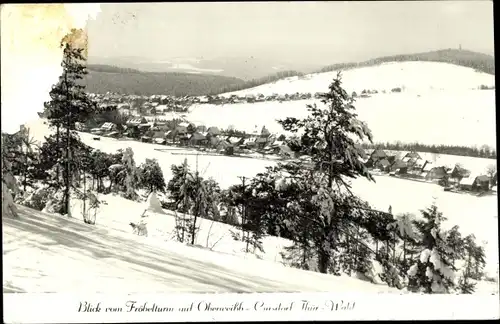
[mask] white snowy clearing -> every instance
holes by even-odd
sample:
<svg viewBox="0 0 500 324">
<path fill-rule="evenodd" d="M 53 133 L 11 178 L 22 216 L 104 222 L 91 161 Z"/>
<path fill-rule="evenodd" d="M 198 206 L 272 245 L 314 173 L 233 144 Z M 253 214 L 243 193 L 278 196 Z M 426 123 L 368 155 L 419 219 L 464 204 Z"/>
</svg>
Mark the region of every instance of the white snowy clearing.
<svg viewBox="0 0 500 324">
<path fill-rule="evenodd" d="M 343 72 L 343 87 L 350 93 L 355 90 L 359 96 L 363 90 L 377 90 L 378 94 L 371 94 L 364 98 L 358 97 L 355 106 L 360 119 L 367 122 L 377 142 L 393 142 L 397 140 L 404 142 L 418 142 L 426 144 L 465 145 L 472 146 L 485 144 L 496 148 L 495 90 L 477 90 L 481 85 L 492 87 L 496 84 L 494 75 L 478 72 L 473 69 L 445 63 L 431 62 L 394 62 L 371 67 L 350 69 Z M 284 133 L 281 127 L 275 120 L 287 117 L 305 117 L 307 113 L 306 105 L 314 103 L 321 105 L 318 99 L 296 101 L 245 103 L 222 105 L 200 104 L 192 105 L 186 119 L 194 121 L 203 121 L 206 126 L 215 126 L 227 128 L 230 124 L 241 130 L 252 131 L 257 124 L 261 128 L 264 124 L 271 132 Z M 225 97 L 233 94 L 244 95 L 249 94 L 262 95 L 325 92 L 338 72 L 328 72 L 288 78 L 253 88 L 224 94 Z M 395 88 L 401 88 L 401 92 L 397 93 L 390 92 Z"/>
<path fill-rule="evenodd" d="M 150 237 L 137 236 L 100 225 L 88 225 L 79 220 L 66 218 L 59 215 L 45 214 L 19 205 L 20 218 L 2 217 L 3 233 L 3 282 L 4 292 L 128 293 L 209 292 L 352 292 L 359 291 L 377 293 L 403 293 L 383 285 L 377 285 L 344 276 L 338 277 L 288 268 L 278 263 L 255 260 L 210 251 L 173 242 L 167 242 Z M 115 204 L 110 216 L 125 218 L 132 213 L 124 208 L 118 211 Z"/>
<path fill-rule="evenodd" d="M 495 76 L 486 73 L 475 71 L 474 69 L 447 63 L 416 61 L 407 61 L 405 62 L 389 62 L 373 66 L 349 69 L 342 72 L 343 87 L 349 92 L 356 91 L 359 95 L 362 90 L 376 90 L 380 93 L 384 90 L 388 92 L 395 88 L 399 87 L 411 92 L 422 93 L 429 91 L 444 90 L 466 90 L 477 89 L 480 85 L 495 86 Z M 266 96 L 274 94 L 313 93 L 327 91 L 330 83 L 337 75 L 337 70 L 332 72 L 316 73 L 303 76 L 290 77 L 256 87 L 224 94 L 226 96 L 234 94 L 241 95 L 262 93 Z"/>
</svg>

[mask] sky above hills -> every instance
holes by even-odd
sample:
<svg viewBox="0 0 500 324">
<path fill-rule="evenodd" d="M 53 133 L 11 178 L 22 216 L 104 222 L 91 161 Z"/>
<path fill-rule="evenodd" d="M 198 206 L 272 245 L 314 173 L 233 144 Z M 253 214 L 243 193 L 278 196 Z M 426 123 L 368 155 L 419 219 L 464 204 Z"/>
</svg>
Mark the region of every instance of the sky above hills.
<svg viewBox="0 0 500 324">
<path fill-rule="evenodd" d="M 232 57 L 253 57 L 261 59 L 328 64 L 340 62 L 364 60 L 385 55 L 419 52 L 447 48 L 458 48 L 459 44 L 465 49 L 493 55 L 494 42 L 493 31 L 493 7 L 491 1 L 403 1 L 347 2 L 297 2 L 233 3 L 229 2 L 209 3 L 195 3 L 101 4 L 101 11 L 96 20 L 90 20 L 87 25 L 89 37 L 89 56 L 94 57 L 136 57 L 159 62 L 177 57 L 209 58 Z"/>
</svg>

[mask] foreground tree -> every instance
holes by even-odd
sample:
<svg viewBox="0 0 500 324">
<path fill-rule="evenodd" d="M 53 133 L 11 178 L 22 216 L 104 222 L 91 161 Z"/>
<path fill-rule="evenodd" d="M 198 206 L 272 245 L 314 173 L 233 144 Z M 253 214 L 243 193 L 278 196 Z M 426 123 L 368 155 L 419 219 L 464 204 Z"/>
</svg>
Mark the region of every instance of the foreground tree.
<svg viewBox="0 0 500 324">
<path fill-rule="evenodd" d="M 15 179 L 11 172 L 11 163 L 8 158 L 9 156 L 6 150 L 7 146 L 4 143 L 4 134 L 2 134 L 1 139 L 2 143 L 1 147 L 2 159 L 2 216 L 17 216 L 17 209 L 14 203 L 13 195 L 11 194 L 16 194 L 18 190 L 17 184 Z"/>
<path fill-rule="evenodd" d="M 134 154 L 131 148 L 129 146 L 124 152 L 122 159 L 122 164 L 124 167 L 124 181 L 125 191 L 124 196 L 126 199 L 135 200 L 139 197 L 136 191 L 140 182 L 140 177 L 133 158 Z"/>
<path fill-rule="evenodd" d="M 333 184 L 349 188 L 344 177 L 353 178 L 361 176 L 373 181 L 374 180 L 360 159 L 366 155 L 361 146 L 357 144 L 356 140 L 361 141 L 368 140 L 372 143 L 372 135 L 367 125 L 357 118 L 354 105 L 355 101 L 342 87 L 340 72 L 329 87 L 329 92 L 321 94 L 321 101 L 324 107 L 319 107 L 315 104 L 306 106 L 311 114 L 303 120 L 289 117 L 278 121 L 285 130 L 300 135 L 300 141 L 295 150 L 301 154 L 310 156 L 314 164 L 315 170 L 324 173 L 327 177 L 327 187 L 331 188 Z"/>
<path fill-rule="evenodd" d="M 59 79 L 58 83 L 54 85 L 49 94 L 51 99 L 50 101 L 45 103 L 45 114 L 49 121 L 50 125 L 56 128 L 56 144 L 60 144 L 61 129 L 64 128 L 64 133 L 62 136 L 65 140 L 65 145 L 60 147 L 55 151 L 56 159 L 63 157 L 65 167 L 64 178 L 64 206 L 61 213 L 65 214 L 69 214 L 70 192 L 72 173 L 70 162 L 72 158 L 71 137 L 74 133 L 75 123 L 86 120 L 94 111 L 96 107 L 95 103 L 90 100 L 81 81 L 87 72 L 85 64 L 84 49 L 76 46 L 70 41 L 64 39 L 60 46 L 63 50 L 63 59 L 62 64 L 63 72 Z M 57 164 L 56 179 L 59 182 L 59 167 Z"/>
<path fill-rule="evenodd" d="M 161 192 L 165 192 L 166 186 L 162 170 L 158 163 L 157 159 L 146 159 L 146 161 L 140 165 L 139 169 L 140 187 L 147 188 L 150 192 L 157 191 Z"/>
<path fill-rule="evenodd" d="M 323 107 L 319 107 L 315 104 L 306 106 L 310 113 L 305 119 L 289 118 L 278 121 L 286 131 L 297 134 L 287 142 L 295 152 L 301 155 L 308 155 L 313 163 L 294 166 L 299 169 L 309 169 L 311 173 L 297 179 L 307 191 L 316 193 L 311 197 L 312 210 L 310 231 L 318 259 L 318 268 L 320 272 L 327 273 L 328 269 L 335 266 L 332 262 L 337 251 L 342 238 L 354 239 L 347 229 L 348 225 L 356 218 L 361 218 L 367 206 L 352 194 L 350 190 L 349 178 L 364 177 L 369 180 L 374 180 L 360 159 L 365 156 L 364 151 L 358 143 L 365 140 L 372 141 L 372 135 L 366 124 L 360 121 L 356 116 L 354 104 L 355 100 L 341 87 L 341 75 L 339 74 L 329 87 L 329 92 L 320 95 Z M 293 168 L 285 163 L 282 171 Z M 308 217 L 304 215 L 299 217 Z"/>
<path fill-rule="evenodd" d="M 437 206 L 433 205 L 430 207 L 421 211 L 423 219 L 413 221 L 419 236 L 418 242 L 422 249 L 420 254 L 408 271 L 410 289 L 416 291 L 420 290 L 426 293 L 445 293 L 450 291 L 454 286 L 454 280 L 456 268 L 453 264 L 453 247 L 449 245 L 450 239 L 446 240 L 446 234 L 441 229 L 441 224 L 446 218 L 438 211 Z"/>
</svg>

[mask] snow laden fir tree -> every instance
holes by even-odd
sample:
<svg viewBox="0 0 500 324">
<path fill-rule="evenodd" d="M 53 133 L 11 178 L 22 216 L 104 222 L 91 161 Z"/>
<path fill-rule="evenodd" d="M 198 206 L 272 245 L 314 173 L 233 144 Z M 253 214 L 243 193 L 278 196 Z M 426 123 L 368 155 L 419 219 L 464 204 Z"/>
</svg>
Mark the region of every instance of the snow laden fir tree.
<svg viewBox="0 0 500 324">
<path fill-rule="evenodd" d="M 433 205 L 422 212 L 423 220 L 415 220 L 414 224 L 419 234 L 419 245 L 424 248 L 418 257 L 408 271 L 409 281 L 409 288 L 415 290 L 422 290 L 427 293 L 447 293 L 454 285 L 455 273 L 456 269 L 452 262 L 453 255 L 453 251 L 446 240 L 446 234 L 441 229 L 441 225 L 445 218 L 435 205 Z"/>
<path fill-rule="evenodd" d="M 326 273 L 330 270 L 337 274 L 341 262 L 339 249 L 344 243 L 358 247 L 359 240 L 356 239 L 355 229 L 361 225 L 367 205 L 351 193 L 348 178 L 364 177 L 369 180 L 374 180 L 362 162 L 364 151 L 356 141 L 372 140 L 372 134 L 366 124 L 358 119 L 355 112 L 354 99 L 341 87 L 341 74 L 329 85 L 329 91 L 321 96 L 323 107 L 308 104 L 309 116 L 301 120 L 289 117 L 279 122 L 285 130 L 297 134 L 287 141 L 293 151 L 310 157 L 311 163 L 298 162 L 279 164 L 278 168 L 287 179 L 300 189 L 296 200 L 302 202 L 303 206 L 291 205 L 295 211 L 303 211 L 284 220 L 285 228 L 297 234 L 296 242 L 301 242 L 303 249 L 305 241 L 311 241 L 315 251 L 319 272 Z M 287 184 L 279 186 L 285 189 Z"/>
<path fill-rule="evenodd" d="M 54 85 L 49 93 L 51 100 L 45 103 L 45 113 L 51 127 L 55 127 L 56 131 L 56 138 L 55 138 L 57 149 L 55 150 L 56 170 L 55 182 L 59 186 L 60 165 L 64 165 L 62 187 L 64 187 L 63 202 L 60 213 L 69 215 L 70 209 L 70 192 L 75 171 L 72 167 L 72 162 L 74 158 L 73 142 L 78 141 L 78 136 L 74 130 L 76 122 L 83 122 L 89 118 L 96 110 L 96 104 L 89 97 L 85 91 L 85 86 L 81 84 L 81 81 L 88 72 L 85 63 L 86 59 L 84 49 L 74 45 L 71 40 L 73 36 L 77 35 L 80 31 L 73 29 L 71 34 L 66 37 L 61 43 L 61 47 L 63 51 L 63 60 L 61 64 L 63 72 L 59 79 L 58 83 Z"/>
<path fill-rule="evenodd" d="M 4 137 L 8 135 L 2 134 L 1 139 L 2 169 L 2 217 L 7 216 L 17 216 L 17 209 L 15 205 L 12 193 L 17 193 L 18 191 L 17 182 L 11 172 L 11 164 L 8 158 L 8 152 L 6 151 L 7 145 L 4 145 Z"/>
<path fill-rule="evenodd" d="M 138 195 L 136 190 L 140 182 L 139 175 L 135 164 L 134 157 L 133 159 L 134 153 L 130 147 L 125 150 L 123 154 L 122 163 L 124 167 L 124 182 L 125 190 L 124 197 L 131 200 L 138 200 Z"/>
</svg>

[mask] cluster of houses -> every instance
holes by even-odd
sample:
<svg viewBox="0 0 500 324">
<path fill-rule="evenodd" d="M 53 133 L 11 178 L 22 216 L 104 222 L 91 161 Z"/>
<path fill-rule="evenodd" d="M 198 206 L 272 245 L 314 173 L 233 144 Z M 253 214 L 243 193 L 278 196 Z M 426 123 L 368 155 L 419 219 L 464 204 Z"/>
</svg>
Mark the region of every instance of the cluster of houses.
<svg viewBox="0 0 500 324">
<path fill-rule="evenodd" d="M 79 123 L 76 124 L 76 130 L 85 132 L 89 132 L 95 135 L 117 138 L 127 137 L 127 138 L 139 140 L 143 142 L 164 145 L 176 145 L 184 147 L 191 147 L 204 150 L 210 150 L 228 155 L 232 155 L 235 153 L 245 153 L 253 151 L 264 154 L 272 154 L 279 155 L 285 158 L 294 156 L 291 150 L 283 141 L 283 139 L 269 132 L 265 126 L 260 129 L 256 126 L 254 130 L 250 133 L 244 133 L 231 130 L 222 130 L 215 126 L 207 127 L 203 124 L 180 120 L 176 120 L 160 121 L 162 120 L 149 121 L 144 117 L 133 117 L 128 120 L 125 125 L 117 125 L 110 122 L 107 122 L 98 127 L 90 129 L 83 124 Z M 100 137 L 95 137 L 96 141 Z"/>
<path fill-rule="evenodd" d="M 470 191 L 488 191 L 491 189 L 496 189 L 496 182 L 497 174 L 492 175 L 476 174 L 462 167 L 458 164 L 453 168 L 435 165 L 430 161 L 423 159 L 418 153 L 413 151 L 405 154 L 402 158 L 398 158 L 396 155 L 388 153 L 381 149 L 376 149 L 369 152 L 369 158 L 365 161 L 365 165 L 372 170 L 387 173 L 392 176 L 398 176 L 404 178 L 418 179 L 436 182 L 445 187 L 445 190 L 451 190 L 458 189 Z"/>
<path fill-rule="evenodd" d="M 93 93 L 89 95 L 91 99 L 97 103 L 99 107 L 104 108 L 104 107 L 115 106 L 120 113 L 127 116 L 159 116 L 165 113 L 172 112 L 186 112 L 191 105 L 196 104 L 210 104 L 219 105 L 241 103 L 251 103 L 269 101 L 276 101 L 280 102 L 309 99 L 313 98 L 320 98 L 321 93 L 316 93 L 274 94 L 266 96 L 262 94 L 232 95 L 210 95 L 198 97 L 190 96 L 179 97 L 167 95 L 154 95 L 150 96 L 126 95 L 115 93 L 97 94 Z"/>
<path fill-rule="evenodd" d="M 102 108 L 104 107 L 115 106 L 120 113 L 127 116 L 160 115 L 163 113 L 172 111 L 177 112 L 186 112 L 190 106 L 196 103 L 200 103 L 202 99 L 198 97 L 188 96 L 179 97 L 167 95 L 155 95 L 149 96 L 131 95 L 127 95 L 116 93 L 108 93 L 104 94 L 89 94 L 89 96 L 98 106 Z"/>
<path fill-rule="evenodd" d="M 200 99 L 200 103 L 204 103 L 218 105 L 241 103 L 250 103 L 272 101 L 276 101 L 280 102 L 301 100 L 305 100 L 313 98 L 319 99 L 321 95 L 320 91 L 314 94 L 310 93 L 297 93 L 292 94 L 279 94 L 275 93 L 271 95 L 266 96 L 260 93 L 258 94 L 236 95 L 236 94 L 231 95 L 219 96 L 205 96 Z"/>
</svg>

